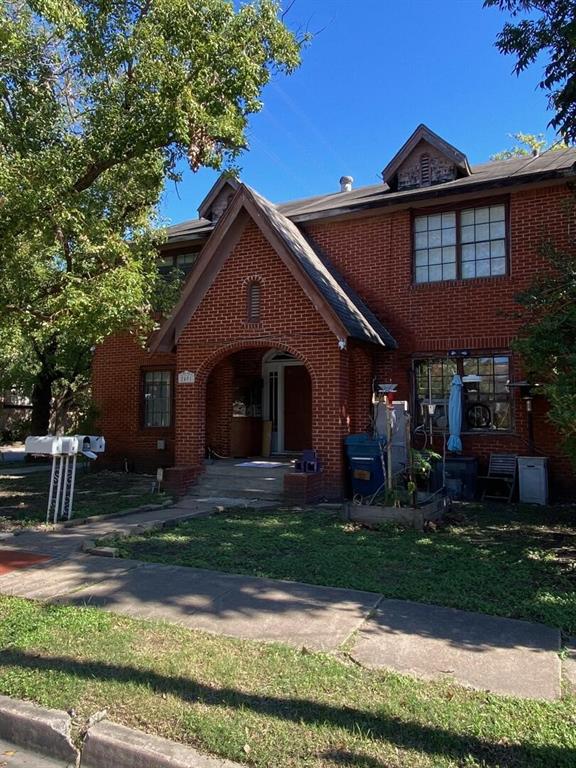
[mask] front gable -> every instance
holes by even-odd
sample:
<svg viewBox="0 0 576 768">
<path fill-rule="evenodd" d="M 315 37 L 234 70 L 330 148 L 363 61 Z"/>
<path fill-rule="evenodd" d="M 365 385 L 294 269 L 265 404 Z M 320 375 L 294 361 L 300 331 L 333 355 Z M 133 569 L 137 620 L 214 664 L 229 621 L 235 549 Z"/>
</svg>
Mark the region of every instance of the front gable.
<svg viewBox="0 0 576 768">
<path fill-rule="evenodd" d="M 152 351 L 173 349 L 183 331 L 233 253 L 249 223 L 253 224 L 260 233 L 273 260 L 282 264 L 285 271 L 292 276 L 294 286 L 305 296 L 329 329 L 344 347 L 349 336 L 384 346 L 394 347 L 396 343 L 370 311 L 333 270 L 318 256 L 299 230 L 270 203 L 242 184 L 214 230 L 201 255 L 196 269 L 184 288 L 179 302 L 156 336 L 151 346 Z"/>
</svg>

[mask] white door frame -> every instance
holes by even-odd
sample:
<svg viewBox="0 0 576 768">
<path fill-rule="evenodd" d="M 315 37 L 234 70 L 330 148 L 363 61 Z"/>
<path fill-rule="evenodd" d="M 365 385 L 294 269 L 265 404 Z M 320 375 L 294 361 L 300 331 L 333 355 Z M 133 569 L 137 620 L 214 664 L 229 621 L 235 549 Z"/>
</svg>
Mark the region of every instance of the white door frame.
<svg viewBox="0 0 576 768">
<path fill-rule="evenodd" d="M 262 372 L 264 384 L 263 391 L 263 420 L 273 421 L 272 407 L 271 403 L 272 385 L 271 381 L 275 378 L 276 384 L 276 410 L 277 414 L 276 425 L 276 430 L 273 429 L 271 439 L 271 454 L 284 454 L 285 429 L 284 418 L 285 386 L 284 371 L 287 366 L 301 366 L 305 364 L 296 358 L 291 358 L 283 360 L 273 360 L 278 355 L 290 354 L 274 348 L 263 357 Z"/>
</svg>

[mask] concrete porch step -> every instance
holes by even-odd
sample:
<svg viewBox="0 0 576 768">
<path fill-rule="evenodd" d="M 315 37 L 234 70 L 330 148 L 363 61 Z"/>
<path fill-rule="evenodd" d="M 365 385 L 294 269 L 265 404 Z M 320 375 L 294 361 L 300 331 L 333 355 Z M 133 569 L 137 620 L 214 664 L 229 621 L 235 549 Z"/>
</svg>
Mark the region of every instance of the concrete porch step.
<svg viewBox="0 0 576 768">
<path fill-rule="evenodd" d="M 226 477 L 230 477 L 234 478 L 238 477 L 269 478 L 282 478 L 285 473 L 292 470 L 293 465 L 289 463 L 284 464 L 280 467 L 243 467 L 228 463 L 222 463 L 216 462 L 212 464 L 206 464 L 204 470 L 204 477 L 211 476 Z"/>
<path fill-rule="evenodd" d="M 282 492 L 277 490 L 261 489 L 254 489 L 249 487 L 241 488 L 231 488 L 220 486 L 216 488 L 207 487 L 202 484 L 198 484 L 190 489 L 188 495 L 197 498 L 206 498 L 213 497 L 217 498 L 224 497 L 256 499 L 267 500 L 282 500 L 283 496 Z"/>
</svg>

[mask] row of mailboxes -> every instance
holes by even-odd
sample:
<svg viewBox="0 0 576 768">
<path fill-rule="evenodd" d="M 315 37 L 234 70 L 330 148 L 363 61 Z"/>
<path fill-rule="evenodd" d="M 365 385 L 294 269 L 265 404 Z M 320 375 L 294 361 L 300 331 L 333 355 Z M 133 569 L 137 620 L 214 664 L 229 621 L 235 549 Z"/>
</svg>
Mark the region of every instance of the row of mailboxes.
<svg viewBox="0 0 576 768">
<path fill-rule="evenodd" d="M 37 455 L 51 456 L 62 455 L 72 455 L 80 453 L 89 453 L 94 454 L 103 453 L 105 449 L 105 439 L 101 436 L 80 435 L 68 436 L 57 436 L 48 435 L 44 436 L 30 436 L 26 438 L 25 445 L 25 449 L 26 453 Z"/>
</svg>

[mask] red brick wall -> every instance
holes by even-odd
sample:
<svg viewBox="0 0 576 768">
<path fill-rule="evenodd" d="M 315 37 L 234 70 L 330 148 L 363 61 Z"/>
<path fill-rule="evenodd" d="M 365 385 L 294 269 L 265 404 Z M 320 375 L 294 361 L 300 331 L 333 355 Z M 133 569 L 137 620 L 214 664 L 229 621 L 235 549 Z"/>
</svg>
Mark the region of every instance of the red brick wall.
<svg viewBox="0 0 576 768">
<path fill-rule="evenodd" d="M 378 356 L 378 375 L 381 380 L 399 383 L 398 398 L 411 400 L 411 368 L 414 355 L 442 356 L 452 349 L 468 349 L 477 353 L 508 352 L 521 324 L 515 314 L 518 309 L 513 297 L 531 284 L 536 274 L 550 267 L 539 251 L 544 240 L 551 237 L 559 248 L 569 241 L 574 222 L 569 202 L 574 200 L 565 185 L 517 192 L 509 196 L 510 238 L 510 271 L 506 276 L 415 285 L 412 277 L 411 212 L 405 211 L 349 221 L 313 223 L 307 227 L 307 233 L 354 287 L 388 328 L 399 344 L 398 352 Z M 508 452 L 527 453 L 527 433 L 525 405 L 516 393 L 514 408 L 514 428 L 512 434 L 500 435 L 489 433 L 465 436 L 463 440 L 465 453 L 478 455 L 485 460 L 491 452 Z M 568 461 L 562 456 L 557 437 L 545 416 L 545 403 L 534 401 L 536 453 L 552 457 L 551 469 L 553 480 L 559 487 L 573 483 L 573 474 Z M 511 377 L 516 380 L 522 379 L 520 360 L 511 355 Z"/>
<path fill-rule="evenodd" d="M 248 357 L 241 350 L 258 349 L 258 357 L 270 348 L 281 348 L 305 362 L 313 385 L 313 442 L 322 459 L 329 495 L 340 487 L 342 468 L 342 439 L 346 433 L 364 430 L 371 417 L 371 378 L 399 383 L 398 398 L 411 400 L 411 370 L 413 355 L 443 356 L 449 349 L 466 349 L 478 353 L 508 352 L 518 329 L 514 298 L 546 265 L 538 250 L 544 238 L 550 235 L 560 247 L 570 234 L 566 204 L 570 192 L 563 186 L 514 192 L 510 197 L 510 272 L 507 276 L 421 285 L 412 283 L 411 220 L 410 212 L 383 213 L 361 219 L 310 223 L 306 232 L 382 320 L 400 344 L 397 352 L 377 352 L 367 346 L 351 343 L 347 351 L 340 351 L 331 331 L 255 225 L 250 224 L 179 340 L 177 355 L 148 356 L 127 336 L 114 337 L 97 351 L 94 363 L 94 397 L 101 411 L 101 427 L 108 441 L 107 457 L 120 462 L 126 455 L 141 465 L 171 464 L 200 468 L 208 433 L 226 452 L 228 436 L 221 415 L 230 412 L 232 399 L 231 354 L 236 363 Z M 144 430 L 140 425 L 140 384 L 142 367 L 175 365 L 177 371 L 187 369 L 196 372 L 196 383 L 176 385 L 175 430 Z M 527 434 L 524 402 L 516 398 L 513 434 L 479 434 L 464 436 L 464 451 L 486 457 L 492 451 L 527 453 Z M 545 403 L 534 401 L 536 451 L 553 458 L 552 471 L 554 480 L 572 482 L 572 472 L 559 450 L 557 438 L 545 417 Z M 246 323 L 246 283 L 256 276 L 262 283 L 262 321 L 256 325 Z M 518 361 L 512 355 L 512 377 L 523 377 Z M 167 438 L 167 452 L 155 449 L 158 436 Z M 209 386 L 211 372 L 213 385 L 225 371 L 223 383 Z"/>
<path fill-rule="evenodd" d="M 143 349 L 130 334 L 120 334 L 106 340 L 104 344 L 96 349 L 93 362 L 92 379 L 93 398 L 98 410 L 98 428 L 106 439 L 106 452 L 102 460 L 114 468 L 124 468 L 125 460 L 138 471 L 153 471 L 158 467 L 172 466 L 174 459 L 174 428 L 144 428 L 142 424 L 142 371 L 148 369 L 175 370 L 175 354 L 159 354 L 152 356 Z M 166 449 L 160 451 L 157 447 L 157 440 L 165 440 Z"/>
<path fill-rule="evenodd" d="M 204 423 L 206 385 L 211 372 L 221 361 L 242 349 L 253 347 L 263 351 L 279 347 L 304 361 L 311 378 L 313 402 L 312 426 L 314 447 L 318 450 L 324 465 L 327 495 L 334 495 L 340 489 L 342 468 L 342 438 L 348 428 L 348 353 L 340 351 L 335 337 L 285 266 L 254 224 L 250 222 L 237 246 L 220 272 L 179 340 L 177 355 L 177 370 L 186 368 L 196 372 L 196 384 L 178 386 L 177 436 L 176 463 L 184 465 L 197 465 L 204 454 L 206 439 Z M 246 279 L 249 275 L 258 277 L 262 284 L 262 321 L 257 324 L 247 324 L 246 319 Z"/>
</svg>

